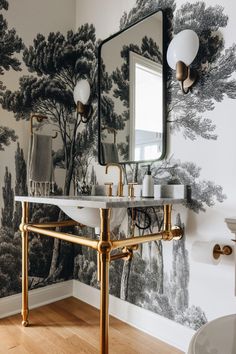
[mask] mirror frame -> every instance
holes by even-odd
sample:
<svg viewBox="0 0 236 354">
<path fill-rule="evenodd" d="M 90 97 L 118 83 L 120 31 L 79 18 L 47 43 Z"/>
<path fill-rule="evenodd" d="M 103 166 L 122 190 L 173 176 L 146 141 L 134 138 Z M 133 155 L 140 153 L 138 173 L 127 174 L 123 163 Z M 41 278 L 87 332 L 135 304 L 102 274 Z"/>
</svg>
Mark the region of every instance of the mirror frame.
<svg viewBox="0 0 236 354">
<path fill-rule="evenodd" d="M 133 161 L 132 160 L 119 162 L 119 164 L 123 165 L 128 164 L 151 163 L 162 160 L 165 158 L 167 150 L 167 132 L 166 109 L 166 104 L 167 72 L 167 63 L 166 59 L 167 43 L 167 22 L 166 18 L 165 13 L 162 9 L 159 9 L 143 17 L 120 31 L 115 33 L 101 42 L 98 48 L 98 161 L 100 165 L 105 166 L 106 164 L 101 161 L 101 108 L 101 94 L 102 96 L 101 88 L 101 84 L 102 74 L 101 70 L 102 56 L 102 48 L 107 42 L 133 27 L 139 23 L 147 19 L 160 11 L 162 14 L 162 38 L 163 48 L 162 46 L 163 54 L 163 71 L 162 83 L 163 91 L 162 100 L 163 106 L 162 115 L 163 131 L 162 150 L 162 154 L 158 159 Z"/>
</svg>

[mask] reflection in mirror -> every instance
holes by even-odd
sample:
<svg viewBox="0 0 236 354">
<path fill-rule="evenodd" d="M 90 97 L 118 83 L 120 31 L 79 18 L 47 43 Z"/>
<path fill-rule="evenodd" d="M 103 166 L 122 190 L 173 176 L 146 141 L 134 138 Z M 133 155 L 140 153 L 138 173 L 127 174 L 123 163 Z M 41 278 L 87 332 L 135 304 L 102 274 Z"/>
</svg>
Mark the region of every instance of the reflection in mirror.
<svg viewBox="0 0 236 354">
<path fill-rule="evenodd" d="M 151 161 L 163 158 L 165 151 L 165 129 L 163 99 L 164 92 L 163 85 L 163 13 L 159 11 L 102 42 L 99 49 L 99 160 L 102 165 L 112 162 L 126 163 L 131 162 Z"/>
<path fill-rule="evenodd" d="M 162 152 L 162 142 L 163 120 L 157 118 L 162 116 L 162 65 L 142 56 L 130 51 L 130 66 L 129 70 L 130 76 L 130 137 L 129 156 L 132 161 L 149 160 L 153 160 L 159 158 Z"/>
</svg>

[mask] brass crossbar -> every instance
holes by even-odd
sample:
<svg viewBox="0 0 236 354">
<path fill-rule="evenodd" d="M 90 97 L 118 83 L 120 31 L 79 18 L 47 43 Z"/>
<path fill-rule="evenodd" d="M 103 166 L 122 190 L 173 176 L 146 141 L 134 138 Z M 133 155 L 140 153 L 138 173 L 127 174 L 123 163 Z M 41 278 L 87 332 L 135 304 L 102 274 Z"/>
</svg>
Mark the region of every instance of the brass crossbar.
<svg viewBox="0 0 236 354">
<path fill-rule="evenodd" d="M 43 235 L 59 239 L 77 244 L 79 244 L 83 246 L 87 246 L 93 249 L 97 250 L 98 248 L 98 242 L 97 240 L 93 240 L 89 238 L 85 237 L 71 235 L 71 234 L 54 231 L 48 230 L 43 228 L 32 226 L 29 224 L 25 224 L 24 226 L 24 230 L 29 232 L 29 231 L 37 233 Z"/>
<path fill-rule="evenodd" d="M 137 236 L 120 240 L 117 240 L 111 241 L 112 245 L 112 250 L 120 248 L 132 246 L 134 245 L 157 240 L 162 240 L 166 233 L 165 231 L 163 231 L 156 233 L 147 235 L 145 236 Z"/>
<path fill-rule="evenodd" d="M 63 221 L 50 222 L 44 223 L 29 223 L 30 226 L 38 227 L 43 228 L 55 228 L 60 227 L 77 226 L 81 227 L 85 226 L 73 220 L 65 220 Z"/>
<path fill-rule="evenodd" d="M 130 256 L 131 252 L 127 252 L 129 251 L 125 252 L 124 252 L 116 254 L 110 256 L 110 260 L 113 261 L 125 258 Z"/>
</svg>

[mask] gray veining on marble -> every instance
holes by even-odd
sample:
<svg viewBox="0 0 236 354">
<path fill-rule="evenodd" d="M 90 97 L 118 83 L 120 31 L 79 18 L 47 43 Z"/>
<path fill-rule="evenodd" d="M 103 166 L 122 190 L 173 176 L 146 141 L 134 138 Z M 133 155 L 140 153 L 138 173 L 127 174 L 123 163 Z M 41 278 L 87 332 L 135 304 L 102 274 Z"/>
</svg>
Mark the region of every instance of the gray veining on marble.
<svg viewBox="0 0 236 354">
<path fill-rule="evenodd" d="M 132 198 L 126 197 L 117 197 L 95 196 L 78 196 L 74 197 L 70 196 L 52 196 L 44 197 L 22 196 L 15 196 L 15 201 L 24 202 L 34 203 L 49 204 L 55 205 L 59 207 L 62 206 L 68 206 L 94 208 L 119 208 L 142 207 L 157 206 L 169 204 L 182 204 L 186 199 L 162 198 L 146 198 L 136 197 Z"/>
</svg>

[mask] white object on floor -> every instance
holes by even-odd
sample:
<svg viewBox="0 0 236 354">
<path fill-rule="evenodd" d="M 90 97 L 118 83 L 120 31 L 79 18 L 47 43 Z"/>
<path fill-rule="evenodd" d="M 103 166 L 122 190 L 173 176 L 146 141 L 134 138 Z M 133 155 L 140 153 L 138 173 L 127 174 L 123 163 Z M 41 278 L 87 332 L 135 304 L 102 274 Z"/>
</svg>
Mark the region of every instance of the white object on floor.
<svg viewBox="0 0 236 354">
<path fill-rule="evenodd" d="M 199 329 L 193 337 L 189 345 L 188 354 L 236 354 L 236 335 L 235 337 L 236 329 L 236 314 L 232 314 L 234 315 L 230 315 L 218 318 L 208 323 Z"/>
</svg>

